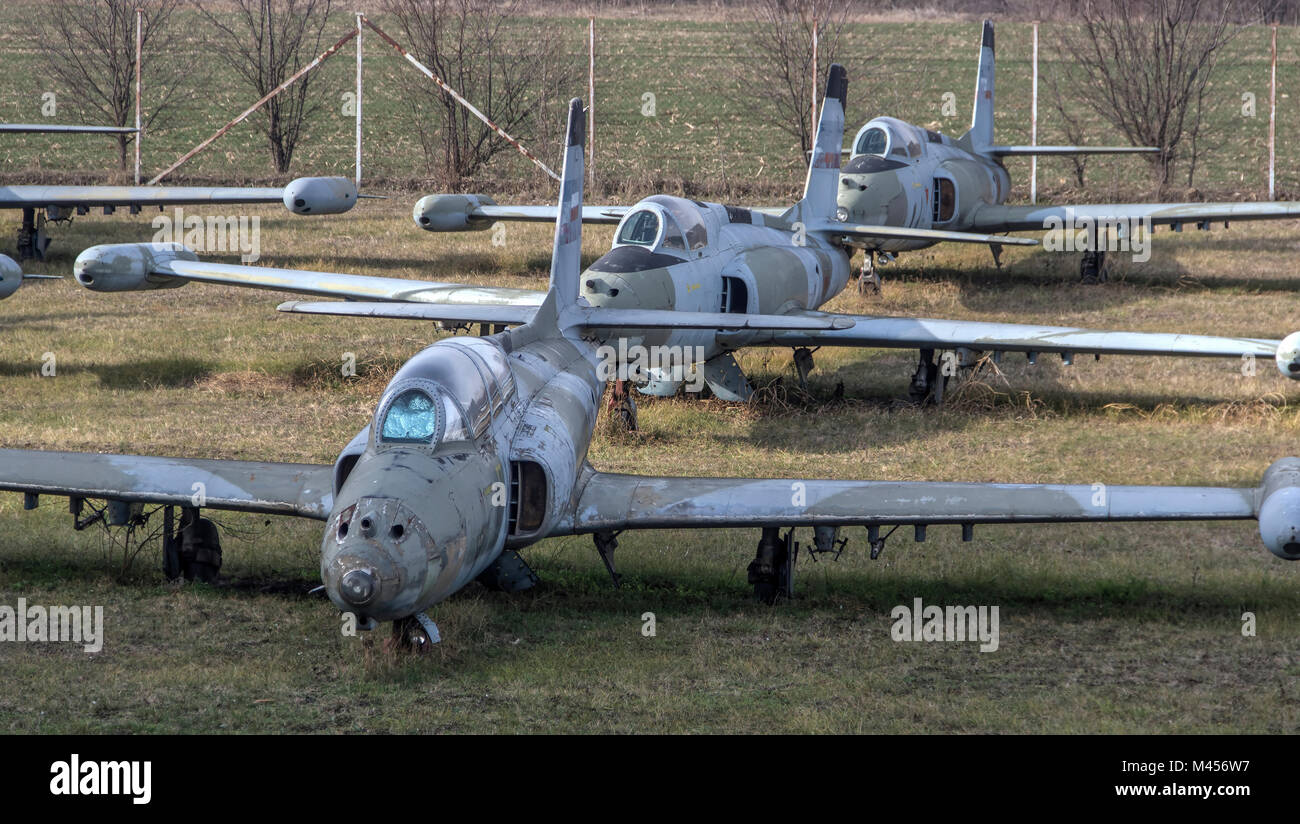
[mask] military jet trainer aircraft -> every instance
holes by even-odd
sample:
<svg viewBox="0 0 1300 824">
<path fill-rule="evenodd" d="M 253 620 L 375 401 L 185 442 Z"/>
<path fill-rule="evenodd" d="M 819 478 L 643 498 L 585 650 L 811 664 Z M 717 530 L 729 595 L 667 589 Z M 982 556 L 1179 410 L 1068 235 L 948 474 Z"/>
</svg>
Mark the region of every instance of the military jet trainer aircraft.
<svg viewBox="0 0 1300 824">
<path fill-rule="evenodd" d="M 1056 226 L 1087 233 L 1080 265 L 1081 280 L 1090 284 L 1106 280 L 1107 229 L 1124 234 L 1134 221 L 1149 221 L 1151 226 L 1166 225 L 1179 232 L 1185 223 L 1208 231 L 1211 222 L 1300 218 L 1300 202 L 1196 202 L 1012 206 L 1003 204 L 1012 187 L 1003 157 L 1037 155 L 1108 154 L 1159 151 L 1151 147 L 1110 147 L 995 145 L 994 140 L 994 29 L 991 21 L 984 21 L 971 128 L 958 139 L 890 117 L 876 117 L 865 124 L 855 137 L 842 175 L 834 220 L 846 224 L 845 229 L 866 225 L 895 228 L 896 234 L 844 231 L 842 243 L 865 250 L 859 290 L 879 290 L 876 255 L 884 262 L 893 261 L 896 253 L 921 249 L 949 240 L 989 243 L 996 263 L 1006 239 L 979 241 L 976 237 L 1014 231 L 1043 231 Z M 415 222 L 428 231 L 484 230 L 497 221 L 540 221 L 554 219 L 553 206 L 501 206 L 485 195 L 429 195 L 416 205 Z M 616 223 L 633 207 L 591 206 L 584 208 L 583 220 L 592 223 Z M 926 236 L 927 231 L 943 231 L 966 237 Z"/>
<path fill-rule="evenodd" d="M 542 303 L 521 326 L 485 337 L 445 338 L 415 355 L 395 374 L 380 399 L 371 422 L 348 444 L 332 466 L 0 449 L 0 489 L 25 493 L 25 507 L 35 508 L 40 495 L 67 496 L 80 514 L 90 498 L 108 503 L 79 522 L 142 520 L 145 505 L 184 510 L 180 532 L 167 534 L 172 568 L 220 560 L 216 530 L 193 508 L 195 483 L 203 483 L 207 507 L 322 519 L 321 574 L 329 599 L 368 629 L 391 619 L 399 640 L 417 644 L 437 639 L 437 628 L 424 612 L 476 579 L 511 590 L 529 587 L 537 580 L 515 551 L 549 537 L 590 533 L 612 575 L 616 534 L 627 529 L 757 528 L 762 532 L 747 576 L 760 600 L 792 593 L 797 528 L 813 528 L 815 548 L 828 547 L 841 527 L 865 525 L 874 553 L 884 544 L 878 529 L 911 524 L 919 541 L 930 524 L 959 524 L 968 540 L 976 523 L 1003 523 L 1257 519 L 1264 544 L 1279 558 L 1300 560 L 1300 459 L 1286 458 L 1273 463 L 1257 488 L 1114 486 L 1099 505 L 1092 486 L 795 479 L 656 477 L 601 473 L 586 461 L 603 389 L 597 344 L 606 328 L 708 328 L 732 322 L 759 329 L 794 322 L 809 325 L 811 318 L 741 314 L 730 320 L 712 313 L 592 307 L 580 297 L 584 113 L 577 99 L 571 101 L 549 288 Z M 495 506 L 492 489 L 509 490 Z"/>
<path fill-rule="evenodd" d="M 728 206 L 657 195 L 628 208 L 616 232 L 613 248 L 582 273 L 580 293 L 589 305 L 627 312 L 649 310 L 721 313 L 726 322 L 706 327 L 641 329 L 627 323 L 616 337 L 664 352 L 699 354 L 705 381 L 719 399 L 746 400 L 753 390 L 731 353 L 746 346 L 792 347 L 801 381 L 812 367 L 812 347 L 837 346 L 918 349 L 921 357 L 909 389 L 914 400 L 941 402 L 946 380 L 960 367 L 974 365 L 981 352 L 1025 351 L 1032 362 L 1039 353 L 1059 353 L 1068 364 L 1076 354 L 1107 354 L 1274 358 L 1284 375 L 1300 380 L 1300 332 L 1282 341 L 1157 333 L 1102 332 L 1064 327 L 826 313 L 817 309 L 844 289 L 850 277 L 849 254 L 841 240 L 847 232 L 890 233 L 890 227 L 850 226 L 834 221 L 847 82 L 842 66 L 832 68 L 803 199 L 779 217 Z M 73 274 L 82 285 L 96 291 L 131 291 L 182 286 L 191 281 L 264 288 L 347 299 L 343 302 L 289 302 L 279 308 L 289 312 L 434 320 L 442 322 L 517 325 L 528 322 L 545 299 L 545 292 L 203 262 L 182 246 L 167 244 L 117 244 L 92 247 L 78 257 Z M 656 395 L 673 395 L 684 381 L 678 366 L 648 368 L 639 391 Z M 743 321 L 748 314 L 781 315 L 791 326 L 754 328 Z M 586 221 L 587 209 L 571 204 L 565 207 Z M 797 327 L 800 319 L 824 322 L 820 328 Z M 554 219 L 558 207 L 546 207 Z"/>
<path fill-rule="evenodd" d="M 218 187 L 26 185 L 0 186 L 0 209 L 22 209 L 22 220 L 17 241 L 18 260 L 43 259 L 50 242 L 45 223 L 71 221 L 74 215 L 84 215 L 92 208 L 102 207 L 105 214 L 111 214 L 121 206 L 136 214 L 145 206 L 211 205 L 269 203 L 282 202 L 292 212 L 303 215 L 338 214 L 350 210 L 359 197 L 354 182 L 344 177 L 306 177 L 293 180 L 286 187 Z M 0 133 L 118 134 L 135 132 L 134 128 L 32 124 L 0 124 Z M 0 300 L 13 293 L 0 286 Z"/>
</svg>

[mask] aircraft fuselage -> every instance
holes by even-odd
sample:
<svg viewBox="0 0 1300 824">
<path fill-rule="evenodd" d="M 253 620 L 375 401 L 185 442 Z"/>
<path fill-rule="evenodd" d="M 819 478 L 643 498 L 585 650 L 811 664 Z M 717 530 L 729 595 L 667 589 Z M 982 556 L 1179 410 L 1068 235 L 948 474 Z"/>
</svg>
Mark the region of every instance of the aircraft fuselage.
<svg viewBox="0 0 1300 824">
<path fill-rule="evenodd" d="M 890 117 L 878 117 L 865 124 L 854 139 L 852 157 L 842 169 L 838 196 L 839 216 L 848 223 L 962 231 L 971 228 L 974 211 L 983 206 L 1004 203 L 1010 188 L 1010 177 L 1000 162 L 969 151 L 953 138 Z M 934 245 L 924 240 L 873 239 L 853 241 L 856 246 L 887 252 L 910 251 Z"/>
</svg>

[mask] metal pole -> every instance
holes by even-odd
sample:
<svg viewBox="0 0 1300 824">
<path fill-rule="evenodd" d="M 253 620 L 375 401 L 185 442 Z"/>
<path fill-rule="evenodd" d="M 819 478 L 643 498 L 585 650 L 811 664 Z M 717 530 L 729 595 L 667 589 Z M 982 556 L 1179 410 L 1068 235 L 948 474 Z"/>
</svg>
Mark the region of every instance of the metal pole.
<svg viewBox="0 0 1300 824">
<path fill-rule="evenodd" d="M 215 133 L 180 158 L 170 166 L 148 181 L 148 185 L 153 185 L 204 149 L 227 132 L 231 128 L 248 117 L 268 101 L 315 67 L 334 54 L 353 37 L 357 36 L 357 30 L 352 30 L 346 35 L 277 87 L 222 127 Z"/>
<path fill-rule="evenodd" d="M 1275 130 L 1276 108 L 1276 80 L 1277 58 L 1277 37 L 1278 27 L 1275 22 L 1272 26 L 1272 43 L 1271 66 L 1270 95 L 1269 140 L 1269 201 L 1275 200 Z"/>
<path fill-rule="evenodd" d="M 363 88 L 362 77 L 362 13 L 356 12 L 356 81 L 355 104 L 355 185 L 359 189 L 361 185 L 362 169 L 362 92 Z"/>
<path fill-rule="evenodd" d="M 141 145 L 142 133 L 141 129 L 142 115 L 141 107 L 142 103 L 142 8 L 136 8 L 135 90 L 134 184 L 139 185 L 141 178 Z"/>
<path fill-rule="evenodd" d="M 1039 47 L 1039 23 L 1034 21 L 1033 26 L 1032 71 L 1031 137 L 1031 146 L 1037 146 L 1038 109 Z M 1037 168 L 1037 155 L 1031 155 L 1031 204 L 1036 204 L 1037 182 L 1036 178 Z"/>
<path fill-rule="evenodd" d="M 477 108 L 416 59 L 391 37 L 363 14 L 362 21 L 409 62 L 462 105 L 551 177 L 559 182 L 560 177 L 514 138 L 493 122 Z M 351 32 L 349 38 L 357 33 Z"/>
<path fill-rule="evenodd" d="M 816 139 L 817 119 L 818 66 L 818 24 L 814 19 L 812 33 L 812 48 L 811 107 L 811 126 L 814 143 Z"/>
<path fill-rule="evenodd" d="M 589 78 L 588 101 L 588 122 L 587 137 L 589 158 L 587 167 L 588 171 L 588 180 L 594 183 L 594 15 L 589 20 Z"/>
</svg>

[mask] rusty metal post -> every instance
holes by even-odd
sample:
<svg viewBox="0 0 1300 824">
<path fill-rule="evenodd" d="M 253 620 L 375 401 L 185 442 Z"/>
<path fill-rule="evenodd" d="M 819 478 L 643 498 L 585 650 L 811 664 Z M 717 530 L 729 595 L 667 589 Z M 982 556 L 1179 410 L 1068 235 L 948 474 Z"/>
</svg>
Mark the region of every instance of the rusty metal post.
<svg viewBox="0 0 1300 824">
<path fill-rule="evenodd" d="M 1032 82 L 1031 123 L 1031 146 L 1037 146 L 1038 114 L 1039 51 L 1039 23 L 1034 21 L 1032 40 Z M 1036 204 L 1037 182 L 1037 155 L 1031 155 L 1031 204 Z"/>
<path fill-rule="evenodd" d="M 588 151 L 588 160 L 587 169 L 589 182 L 594 182 L 594 50 L 594 15 L 589 20 L 589 91 L 587 103 L 588 107 L 588 127 L 587 131 Z"/>
<path fill-rule="evenodd" d="M 1277 38 L 1278 26 L 1276 22 L 1271 25 L 1272 46 L 1271 51 L 1270 109 L 1269 126 L 1269 201 L 1275 200 L 1275 131 L 1276 107 Z"/>
<path fill-rule="evenodd" d="M 811 87 L 812 91 L 811 98 L 811 121 L 812 141 L 815 147 L 817 125 L 818 127 L 817 112 L 818 72 L 818 24 L 814 19 L 812 33 L 812 68 Z"/>
<path fill-rule="evenodd" d="M 135 22 L 136 31 L 135 70 L 135 110 L 134 163 L 134 183 L 139 186 L 141 179 L 142 102 L 142 9 L 137 7 Z"/>
<path fill-rule="evenodd" d="M 355 110 L 355 184 L 359 191 L 361 185 L 362 167 L 362 93 L 363 89 L 362 76 L 363 63 L 362 42 L 362 13 L 356 12 L 356 77 Z"/>
<path fill-rule="evenodd" d="M 390 36 L 363 14 L 362 21 L 382 39 L 390 45 L 412 65 L 483 122 L 551 177 L 559 182 L 560 177 L 525 147 L 491 120 L 477 108 L 425 66 Z"/>
<path fill-rule="evenodd" d="M 286 80 L 239 115 L 220 128 L 217 132 L 196 146 L 164 170 L 149 180 L 147 185 L 153 185 L 203 150 L 222 136 L 234 126 L 241 122 L 282 91 L 334 54 L 350 40 L 358 35 L 359 30 L 353 28 L 343 37 Z"/>
</svg>

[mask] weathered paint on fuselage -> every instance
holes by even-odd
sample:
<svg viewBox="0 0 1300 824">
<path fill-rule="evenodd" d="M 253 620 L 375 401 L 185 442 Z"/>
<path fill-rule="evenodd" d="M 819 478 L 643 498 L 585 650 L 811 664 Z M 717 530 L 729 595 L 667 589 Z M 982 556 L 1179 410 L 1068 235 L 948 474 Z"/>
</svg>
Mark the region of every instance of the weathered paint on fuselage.
<svg viewBox="0 0 1300 824">
<path fill-rule="evenodd" d="M 724 278 L 731 278 L 730 289 L 741 283 L 745 300 L 731 307 L 730 311 L 780 315 L 793 309 L 816 309 L 842 291 L 851 276 L 847 251 L 816 233 L 805 233 L 781 218 L 715 204 L 677 199 L 682 206 L 698 212 L 707 230 L 707 243 L 701 248 L 679 252 L 618 244 L 584 271 L 581 278 L 581 295 L 595 307 L 713 312 L 730 310 L 723 303 Z M 705 359 L 738 347 L 733 333 L 725 346 L 717 342 L 722 333 L 712 330 L 631 330 L 620 330 L 617 337 L 646 346 L 703 347 Z M 640 204 L 629 210 L 625 222 L 637 213 Z M 646 266 L 627 271 L 629 257 L 633 267 Z"/>
<path fill-rule="evenodd" d="M 847 223 L 960 231 L 971 227 L 973 212 L 981 206 L 1003 204 L 1010 188 L 1010 177 L 999 161 L 972 152 L 959 140 L 888 117 L 879 117 L 867 122 L 854 138 L 852 158 L 842 168 L 838 204 Z M 855 245 L 886 252 L 910 251 L 931 246 L 934 242 L 919 240 L 876 239 L 855 241 Z M 935 220 L 938 179 L 948 179 L 955 189 L 952 213 L 946 220 Z M 865 140 L 874 129 L 889 135 L 880 154 L 866 154 Z"/>
<path fill-rule="evenodd" d="M 394 397 L 412 387 L 435 387 L 463 406 L 467 403 L 438 381 L 450 348 L 464 345 L 466 338 L 447 338 L 421 351 L 398 371 L 383 394 L 369 426 L 354 439 L 336 461 L 334 506 L 322 540 L 322 577 L 331 598 L 341 609 L 384 621 L 415 614 L 449 597 L 479 575 L 506 547 L 527 545 L 550 533 L 566 508 L 587 454 L 604 383 L 597 376 L 595 347 L 587 342 L 557 336 L 536 340 L 526 328 L 494 335 L 474 345 L 481 355 L 486 351 L 499 367 L 508 369 L 510 389 L 489 400 L 492 411 L 481 431 L 469 438 L 438 437 L 432 446 L 383 443 L 378 436 L 382 416 Z M 546 478 L 546 512 L 538 526 L 525 532 L 511 529 L 508 494 L 512 461 L 531 461 L 542 467 Z M 345 576 L 356 569 L 369 572 L 374 590 L 369 600 L 344 596 Z"/>
</svg>

